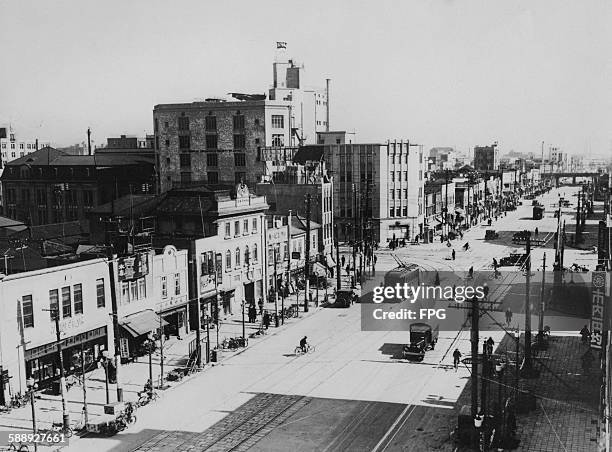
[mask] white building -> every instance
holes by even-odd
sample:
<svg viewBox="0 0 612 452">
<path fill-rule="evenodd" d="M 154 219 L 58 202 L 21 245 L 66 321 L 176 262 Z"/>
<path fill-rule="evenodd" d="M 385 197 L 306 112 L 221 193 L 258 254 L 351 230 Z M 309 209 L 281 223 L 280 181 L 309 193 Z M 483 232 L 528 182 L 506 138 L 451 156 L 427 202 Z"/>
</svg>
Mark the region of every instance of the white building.
<svg viewBox="0 0 612 452">
<path fill-rule="evenodd" d="M 26 390 L 26 381 L 30 376 L 42 387 L 49 386 L 59 375 L 59 359 L 57 351 L 55 322 L 50 310 L 59 309 L 59 326 L 63 343 L 63 358 L 65 370 L 79 366 L 82 346 L 86 365 L 90 365 L 99 359 L 105 349 L 114 355 L 112 310 L 110 292 L 109 266 L 106 259 L 95 259 L 34 271 L 0 276 L 0 363 L 4 372 L 8 372 L 9 382 L 4 389 L 4 402 L 9 393 L 15 394 Z"/>
</svg>

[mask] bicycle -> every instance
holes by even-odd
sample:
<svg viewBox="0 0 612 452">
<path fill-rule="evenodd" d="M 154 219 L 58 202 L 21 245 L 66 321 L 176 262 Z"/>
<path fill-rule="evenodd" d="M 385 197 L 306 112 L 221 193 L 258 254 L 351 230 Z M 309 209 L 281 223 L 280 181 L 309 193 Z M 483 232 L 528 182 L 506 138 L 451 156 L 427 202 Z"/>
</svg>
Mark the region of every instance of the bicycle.
<svg viewBox="0 0 612 452">
<path fill-rule="evenodd" d="M 118 432 L 119 431 L 125 430 L 128 426 L 134 424 L 138 418 L 134 414 L 135 409 L 132 403 L 128 402 L 123 412 L 119 414 L 115 421 Z"/>
<path fill-rule="evenodd" d="M 28 444 L 21 442 L 19 443 L 11 443 L 8 448 L 9 449 L 2 449 L 4 450 L 20 452 L 29 452 L 29 448 Z"/>
<path fill-rule="evenodd" d="M 74 433 L 73 429 L 69 426 L 64 427 L 63 422 L 53 422 L 52 426 L 50 430 L 53 433 L 61 433 L 65 435 L 67 439 L 68 438 L 72 437 Z"/>
<path fill-rule="evenodd" d="M 307 344 L 306 347 L 306 351 L 303 350 L 302 347 L 298 346 L 294 349 L 294 354 L 299 356 L 299 355 L 311 353 L 315 352 L 316 349 L 314 345 Z"/>
<path fill-rule="evenodd" d="M 154 391 L 148 392 L 150 391 L 143 391 L 138 393 L 138 397 L 139 397 L 138 401 L 136 402 L 136 406 L 139 407 L 144 406 L 153 401 L 157 400 L 160 396 Z"/>
<path fill-rule="evenodd" d="M 286 319 L 299 316 L 298 315 L 297 310 L 292 306 L 285 308 L 284 311 L 281 312 L 281 316 Z"/>
</svg>

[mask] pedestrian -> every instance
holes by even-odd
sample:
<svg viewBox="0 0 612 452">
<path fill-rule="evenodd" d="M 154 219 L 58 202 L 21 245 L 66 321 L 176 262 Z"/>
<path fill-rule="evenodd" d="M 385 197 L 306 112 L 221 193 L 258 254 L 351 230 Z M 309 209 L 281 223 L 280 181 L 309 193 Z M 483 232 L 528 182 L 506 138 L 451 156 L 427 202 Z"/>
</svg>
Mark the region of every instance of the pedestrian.
<svg viewBox="0 0 612 452">
<path fill-rule="evenodd" d="M 346 267 L 346 272 L 348 276 L 350 273 L 351 268 L 350 264 L 347 264 Z"/>
<path fill-rule="evenodd" d="M 509 326 L 511 324 L 513 315 L 512 311 L 510 307 L 508 307 L 505 312 L 506 322 L 506 324 Z"/>
<path fill-rule="evenodd" d="M 341 258 L 341 266 L 344 267 L 345 265 L 345 258 L 344 254 Z"/>
<path fill-rule="evenodd" d="M 460 361 L 462 355 L 460 351 L 457 349 L 454 350 L 453 355 L 454 366 L 455 372 L 457 372 Z"/>
<path fill-rule="evenodd" d="M 582 342 L 588 344 L 590 341 L 591 334 L 586 325 L 585 324 L 581 330 L 580 329 L 580 334 L 582 337 Z"/>
<path fill-rule="evenodd" d="M 259 310 L 260 315 L 263 315 L 263 309 L 264 305 L 263 298 L 260 297 L 258 302 Z"/>
<path fill-rule="evenodd" d="M 270 316 L 267 310 L 265 312 L 263 315 L 263 324 L 266 330 L 269 328 L 270 322 Z"/>
<path fill-rule="evenodd" d="M 535 230 L 535 237 L 537 237 L 539 233 L 538 227 L 536 227 Z"/>
<path fill-rule="evenodd" d="M 456 257 L 456 253 L 454 249 L 452 251 L 452 260 L 454 261 Z"/>
<path fill-rule="evenodd" d="M 487 353 L 488 355 L 492 355 L 493 353 L 494 339 L 493 341 L 492 337 L 489 337 L 486 342 L 487 348 Z"/>
<path fill-rule="evenodd" d="M 484 301 L 488 301 L 489 289 L 488 285 L 485 282 L 483 286 Z"/>
<path fill-rule="evenodd" d="M 498 266 L 498 262 L 497 262 L 496 258 L 493 258 L 493 266 L 494 270 L 497 270 Z"/>
<path fill-rule="evenodd" d="M 377 261 L 377 256 L 375 255 L 374 254 L 373 259 L 374 265 L 376 265 Z"/>
<path fill-rule="evenodd" d="M 474 271 L 473 266 L 471 266 L 468 272 L 468 278 L 471 279 L 473 278 L 473 275 Z"/>
</svg>

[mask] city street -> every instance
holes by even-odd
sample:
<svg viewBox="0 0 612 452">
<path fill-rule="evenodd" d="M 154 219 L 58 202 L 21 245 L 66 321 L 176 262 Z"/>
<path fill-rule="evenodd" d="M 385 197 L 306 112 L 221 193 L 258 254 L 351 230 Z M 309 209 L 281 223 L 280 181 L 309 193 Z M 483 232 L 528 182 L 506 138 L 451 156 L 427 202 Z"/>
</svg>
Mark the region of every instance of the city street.
<svg viewBox="0 0 612 452">
<path fill-rule="evenodd" d="M 220 450 L 229 444 L 246 446 L 246 440 L 254 450 L 287 450 L 287 444 L 297 450 L 392 450 L 410 438 L 416 446 L 413 450 L 423 450 L 446 441 L 456 422 L 452 408 L 470 375 L 467 368 L 452 369 L 452 351 L 458 347 L 466 357 L 470 353 L 469 331 L 454 333 L 442 332 L 436 349 L 427 353 L 424 363 L 409 363 L 397 358 L 403 344 L 408 342 L 407 332 L 361 332 L 359 306 L 346 309 L 320 309 L 282 331 L 273 331 L 255 345 L 169 391 L 157 402 L 138 410 L 138 423 L 113 438 L 81 438 L 67 450 L 81 450 L 84 445 L 90 450 L 156 450 L 174 445 L 202 444 L 204 438 Z M 394 253 L 407 263 L 416 263 L 425 269 L 464 271 L 470 266 L 488 271 L 491 259 L 519 249 L 504 239 L 491 243 L 483 240 L 485 226 L 479 226 L 466 233 L 462 242 L 455 241 L 454 246 L 458 248 L 467 240 L 473 245 L 468 252 L 458 251 L 456 262 L 446 260 L 450 248 L 438 243 L 401 248 Z M 543 221 L 525 220 L 532 207 L 524 205 L 499 220 L 491 227 L 509 234 L 513 231 L 537 227 L 545 234 L 554 230 L 556 222 L 550 209 Z M 305 334 L 316 349 L 314 353 L 296 357 L 292 351 Z M 388 250 L 380 250 L 377 271 L 385 271 L 395 267 L 395 261 Z M 257 415 L 258 422 L 247 422 L 240 430 L 245 436 L 239 437 L 226 426 L 247 421 Z M 542 200 L 551 206 L 557 196 L 554 190 Z M 488 333 L 499 344 L 504 332 Z M 517 326 L 524 317 L 516 316 Z M 435 416 L 437 422 L 426 422 Z M 213 426 L 206 434 L 198 434 Z"/>
</svg>

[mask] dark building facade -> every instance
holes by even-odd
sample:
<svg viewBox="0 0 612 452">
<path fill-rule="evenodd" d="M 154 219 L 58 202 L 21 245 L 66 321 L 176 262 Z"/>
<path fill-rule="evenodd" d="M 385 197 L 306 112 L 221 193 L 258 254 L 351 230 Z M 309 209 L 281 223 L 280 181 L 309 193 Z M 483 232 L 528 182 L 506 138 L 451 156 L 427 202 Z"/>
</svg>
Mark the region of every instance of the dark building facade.
<svg viewBox="0 0 612 452">
<path fill-rule="evenodd" d="M 107 154 L 91 155 L 70 155 L 47 146 L 33 153 L 8 163 L 0 179 L 5 196 L 4 215 L 31 225 L 47 224 L 86 219 L 89 211 L 94 207 L 130 193 L 138 194 L 155 192 L 154 156 L 120 155 Z"/>
</svg>

